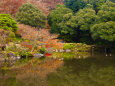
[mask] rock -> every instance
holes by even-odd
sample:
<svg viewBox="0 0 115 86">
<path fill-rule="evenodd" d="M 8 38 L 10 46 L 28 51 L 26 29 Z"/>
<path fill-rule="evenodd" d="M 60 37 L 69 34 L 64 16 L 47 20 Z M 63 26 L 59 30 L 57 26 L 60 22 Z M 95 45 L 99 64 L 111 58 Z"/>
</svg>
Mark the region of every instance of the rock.
<svg viewBox="0 0 115 86">
<path fill-rule="evenodd" d="M 9 56 L 9 60 L 13 60 L 13 61 L 21 59 L 21 56 L 11 56 L 10 58 Z"/>
<path fill-rule="evenodd" d="M 43 57 L 45 55 L 43 54 L 39 54 L 40 57 Z"/>
<path fill-rule="evenodd" d="M 19 56 L 16 57 L 18 60 L 22 58 Z"/>
<path fill-rule="evenodd" d="M 44 54 L 36 54 L 38 53 L 34 54 L 34 57 L 37 58 L 44 57 Z"/>
<path fill-rule="evenodd" d="M 57 48 L 55 51 L 56 52 L 58 52 Z"/>
<path fill-rule="evenodd" d="M 63 58 L 58 59 L 61 61 L 62 61 L 65 59 Z"/>
<path fill-rule="evenodd" d="M 64 52 L 66 50 L 60 49 L 59 52 Z"/>
<path fill-rule="evenodd" d="M 67 54 L 68 53 L 72 51 L 70 49 L 66 49 Z"/>
<path fill-rule="evenodd" d="M 81 56 L 78 57 L 81 58 Z"/>
<path fill-rule="evenodd" d="M 56 52 L 56 50 L 53 50 L 53 52 Z"/>
<path fill-rule="evenodd" d="M 8 53 L 7 56 L 10 57 L 15 57 L 15 54 L 11 53 Z"/>
<path fill-rule="evenodd" d="M 12 53 L 8 53 L 7 55 L 9 58 L 9 60 L 17 60 L 21 59 L 21 56 L 16 56 L 16 55 Z"/>
</svg>

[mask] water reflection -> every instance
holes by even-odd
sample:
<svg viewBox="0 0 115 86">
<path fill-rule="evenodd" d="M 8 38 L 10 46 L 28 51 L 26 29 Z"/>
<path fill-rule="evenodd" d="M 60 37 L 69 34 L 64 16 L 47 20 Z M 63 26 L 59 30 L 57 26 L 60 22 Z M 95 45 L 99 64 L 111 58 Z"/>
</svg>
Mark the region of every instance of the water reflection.
<svg viewBox="0 0 115 86">
<path fill-rule="evenodd" d="M 91 53 L 87 52 L 81 52 L 71 53 L 73 52 L 69 53 L 63 52 L 65 53 L 55 52 L 57 53 L 53 53 L 51 57 L 56 57 L 58 59 L 59 58 L 70 59 L 77 58 L 75 59 L 83 58 L 87 58 L 91 56 Z"/>
<path fill-rule="evenodd" d="M 67 60 L 66 58 L 64 66 L 58 69 L 57 73 L 51 73 L 48 77 L 49 86 L 115 86 L 115 60 L 114 56 L 112 57 L 105 57 L 103 58 L 98 55 L 99 56 L 92 57 L 85 59 L 75 59 Z"/>
<path fill-rule="evenodd" d="M 75 54 L 71 53 L 55 53 L 54 55 L 59 57 L 56 58 L 66 58 L 62 61 L 61 61 L 57 59 L 47 59 L 42 61 L 41 63 L 37 62 L 34 68 L 30 65 L 22 68 L 19 70 L 3 70 L 5 69 L 0 70 L 0 86 L 115 86 L 115 57 L 114 55 L 106 57 L 105 54 L 99 53 L 94 53 L 94 54 L 92 57 L 90 53 L 82 52 L 84 53 L 79 53 Z M 59 66 L 59 65 L 63 65 L 64 66 Z M 79 57 L 80 55 L 80 59 Z M 63 63 L 64 61 L 64 65 Z M 56 68 L 58 67 L 58 69 Z M 57 69 L 57 72 L 56 70 Z"/>
<path fill-rule="evenodd" d="M 14 72 L 13 74 L 8 71 L 10 70 L 0 70 L 0 86 L 15 86 L 16 82 L 16 74 Z"/>
<path fill-rule="evenodd" d="M 27 74 L 23 73 L 25 74 L 15 75 L 17 74 L 10 72 L 12 71 L 6 72 L 4 73 L 2 70 L 2 74 L 0 76 L 0 86 L 47 86 L 47 84 L 44 78 L 35 73 L 25 73 Z"/>
</svg>

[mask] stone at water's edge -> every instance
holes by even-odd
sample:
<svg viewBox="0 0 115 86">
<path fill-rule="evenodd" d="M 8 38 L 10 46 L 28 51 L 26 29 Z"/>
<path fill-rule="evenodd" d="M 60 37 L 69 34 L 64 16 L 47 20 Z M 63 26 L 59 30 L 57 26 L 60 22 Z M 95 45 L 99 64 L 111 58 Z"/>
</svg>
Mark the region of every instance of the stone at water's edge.
<svg viewBox="0 0 115 86">
<path fill-rule="evenodd" d="M 64 52 L 69 53 L 73 51 L 69 49 L 64 50 L 62 49 L 57 50 L 57 49 L 53 52 L 60 52 L 60 53 Z"/>
<path fill-rule="evenodd" d="M 68 53 L 72 51 L 70 49 L 66 49 L 67 54 Z"/>
<path fill-rule="evenodd" d="M 8 53 L 7 55 L 7 59 L 5 56 L 1 51 L 0 53 L 0 68 L 5 66 L 9 67 L 15 64 L 17 60 L 21 59 L 21 56 L 16 56 L 16 55 L 12 53 Z"/>
<path fill-rule="evenodd" d="M 57 48 L 55 51 L 56 52 L 58 52 Z"/>
<path fill-rule="evenodd" d="M 39 58 L 44 57 L 44 54 L 39 54 L 38 53 L 34 54 L 35 59 L 36 58 Z"/>
<path fill-rule="evenodd" d="M 60 48 L 59 52 L 65 52 L 65 50 L 61 49 Z"/>
</svg>

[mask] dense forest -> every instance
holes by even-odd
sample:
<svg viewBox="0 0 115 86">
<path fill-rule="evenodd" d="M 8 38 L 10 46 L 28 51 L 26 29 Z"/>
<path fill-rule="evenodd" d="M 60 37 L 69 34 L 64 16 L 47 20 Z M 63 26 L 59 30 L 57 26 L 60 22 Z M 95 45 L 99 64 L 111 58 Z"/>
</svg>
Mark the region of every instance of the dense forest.
<svg viewBox="0 0 115 86">
<path fill-rule="evenodd" d="M 115 42 L 115 3 L 112 2 L 107 0 L 66 0 L 64 1 L 65 5 L 66 6 L 62 5 L 58 5 L 56 9 L 52 11 L 51 12 L 48 17 L 48 20 L 51 27 L 51 32 L 54 33 L 59 33 L 61 38 L 62 38 L 68 42 L 81 42 L 86 43 L 105 44 Z"/>
</svg>

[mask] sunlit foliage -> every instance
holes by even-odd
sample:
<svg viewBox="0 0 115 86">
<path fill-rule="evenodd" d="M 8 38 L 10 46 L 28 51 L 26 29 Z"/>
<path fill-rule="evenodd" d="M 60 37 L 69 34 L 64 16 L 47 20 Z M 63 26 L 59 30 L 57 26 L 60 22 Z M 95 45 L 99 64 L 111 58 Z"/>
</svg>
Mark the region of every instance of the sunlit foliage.
<svg viewBox="0 0 115 86">
<path fill-rule="evenodd" d="M 7 30 L 16 31 L 18 29 L 16 21 L 12 19 L 12 17 L 8 14 L 0 14 L 0 28 Z"/>
</svg>

